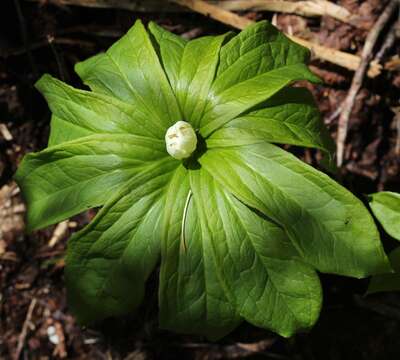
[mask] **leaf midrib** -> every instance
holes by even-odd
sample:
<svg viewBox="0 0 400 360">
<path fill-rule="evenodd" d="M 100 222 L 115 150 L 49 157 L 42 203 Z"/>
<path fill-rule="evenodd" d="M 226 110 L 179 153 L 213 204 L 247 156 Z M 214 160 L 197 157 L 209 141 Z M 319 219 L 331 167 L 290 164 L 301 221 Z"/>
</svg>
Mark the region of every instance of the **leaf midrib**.
<svg viewBox="0 0 400 360">
<path fill-rule="evenodd" d="M 107 134 L 111 133 L 109 129 L 100 129 L 89 126 L 92 123 L 86 123 L 71 121 L 66 119 L 57 112 L 56 111 L 56 116 L 61 120 L 75 126 L 80 127 L 89 131 L 95 134 L 103 133 Z M 118 105 L 112 104 L 114 106 L 123 113 L 137 125 L 138 125 L 156 139 L 161 139 L 161 137 L 152 132 L 152 129 L 149 129 L 140 125 L 137 121 L 133 119 L 132 114 L 129 114 L 126 110 L 119 107 Z M 133 133 L 129 127 L 125 127 L 123 123 L 115 122 L 111 122 L 118 127 L 119 132 L 115 132 L 115 134 L 130 134 L 136 136 L 141 136 L 146 137 L 146 135 L 139 134 Z M 70 102 L 74 105 L 80 105 L 70 98 L 65 98 L 54 93 L 50 96 L 60 99 L 62 102 Z M 81 106 L 86 110 L 94 114 L 94 117 L 101 117 L 100 115 L 88 107 Z M 133 107 L 131 104 L 124 103 L 126 106 Z M 134 114 L 139 110 L 132 109 Z M 99 97 L 98 101 L 99 100 L 106 100 Z M 121 128 L 120 126 L 124 126 Z"/>
<path fill-rule="evenodd" d="M 141 105 L 145 108 L 148 113 L 157 117 L 160 122 L 163 123 L 163 122 L 159 115 L 150 108 L 148 107 L 141 94 L 140 93 L 135 91 L 125 74 L 123 73 L 119 66 L 110 55 L 106 52 L 105 54 L 106 54 L 114 65 L 115 65 L 122 77 L 125 81 L 127 83 L 128 87 L 136 99 L 137 97 L 139 101 L 140 100 Z M 153 121 L 151 117 L 150 119 L 151 123 L 163 133 L 164 133 L 166 129 L 164 127 L 160 126 L 158 122 Z"/>
<path fill-rule="evenodd" d="M 289 311 L 292 315 L 292 317 L 296 323 L 297 327 L 301 327 L 301 322 L 297 318 L 294 311 L 290 307 L 283 299 L 287 296 L 297 298 L 304 299 L 304 297 L 298 297 L 283 293 L 277 287 L 269 274 L 269 270 L 268 267 L 263 260 L 263 257 L 269 258 L 269 256 L 262 256 L 257 251 L 255 246 L 251 235 L 244 223 L 237 212 L 236 208 L 231 200 L 227 197 L 225 193 L 221 191 L 221 193 L 231 206 L 235 214 L 236 219 L 240 222 L 241 226 L 245 230 L 246 236 L 254 252 L 266 271 L 268 277 L 267 281 L 269 280 L 274 288 L 276 292 L 282 299 L 285 306 Z M 297 261 L 294 259 L 278 259 L 270 258 L 274 260 L 289 261 Z M 310 296 L 309 300 L 312 300 Z"/>
<path fill-rule="evenodd" d="M 335 252 L 335 246 L 338 240 L 336 233 L 329 231 L 324 221 L 320 221 L 306 208 L 302 207 L 298 201 L 289 194 L 284 191 L 279 187 L 276 186 L 269 180 L 263 175 L 261 174 L 254 168 L 249 164 L 243 161 L 243 166 L 245 166 L 253 172 L 257 174 L 261 177 L 273 187 L 278 189 L 288 198 L 292 201 L 300 208 L 308 214 L 317 224 L 321 224 L 326 231 L 326 234 L 330 235 L 332 239 L 332 244 L 333 252 Z M 296 249 L 298 249 L 300 245 L 294 238 L 293 240 L 293 236 L 289 231 L 288 235 L 296 245 Z M 250 153 L 259 158 L 263 159 L 263 157 L 249 150 Z M 306 181 L 315 186 L 309 179 L 305 177 Z M 330 201 L 337 200 L 332 195 Z M 358 264 L 353 264 L 355 269 L 359 266 L 354 266 Z M 340 269 L 340 268 L 337 264 L 335 268 Z M 293 227 L 290 224 L 287 225 L 291 228 Z M 304 253 L 304 249 L 302 249 L 302 253 Z M 332 257 L 336 259 L 335 255 Z M 377 249 L 379 248 L 375 246 Z M 259 209 L 261 211 L 263 210 Z M 354 257 L 353 258 L 354 261 Z"/>
<path fill-rule="evenodd" d="M 219 77 L 223 75 L 226 71 L 228 71 L 231 66 L 233 66 L 244 56 L 241 51 L 241 47 L 244 42 L 243 39 L 238 47 L 239 51 L 239 55 L 235 60 L 235 61 L 226 66 L 226 67 L 221 73 L 217 73 L 217 77 Z M 270 44 L 278 41 L 278 33 L 277 36 L 273 39 L 272 40 L 263 42 L 258 45 L 254 48 L 247 52 L 246 55 L 253 52 L 254 51 L 258 50 L 258 48 L 267 44 Z M 244 39 L 246 40 L 244 41 L 248 41 L 252 38 L 255 37 L 259 37 L 262 32 L 266 33 L 267 31 L 266 29 L 262 29 L 262 31 L 258 31 Z M 223 49 L 220 50 L 223 51 Z"/>
</svg>

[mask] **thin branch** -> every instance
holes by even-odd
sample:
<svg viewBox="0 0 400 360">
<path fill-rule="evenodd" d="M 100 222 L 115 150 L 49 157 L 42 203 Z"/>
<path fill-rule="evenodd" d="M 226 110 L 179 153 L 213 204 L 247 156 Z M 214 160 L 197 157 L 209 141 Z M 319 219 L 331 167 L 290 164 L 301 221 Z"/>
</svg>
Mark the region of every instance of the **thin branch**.
<svg viewBox="0 0 400 360">
<path fill-rule="evenodd" d="M 95 46 L 93 43 L 87 41 L 70 38 L 54 38 L 53 43 L 62 45 L 75 46 L 91 48 Z M 27 50 L 24 46 L 23 48 L 19 48 L 6 50 L 0 53 L 0 58 L 8 58 L 14 56 L 18 56 L 24 54 Z M 49 45 L 48 39 L 37 42 L 31 44 L 30 49 L 32 51 L 40 49 Z"/>
<path fill-rule="evenodd" d="M 238 15 L 230 11 L 224 9 L 218 6 L 213 5 L 201 0 L 170 0 L 173 2 L 188 8 L 194 11 L 202 14 L 206 16 L 238 29 L 243 29 L 248 26 L 254 23 L 254 21 Z"/>
<path fill-rule="evenodd" d="M 67 81 L 67 71 L 66 71 L 64 66 L 64 62 L 62 58 L 59 54 L 54 43 L 55 39 L 53 35 L 47 35 L 47 40 L 50 48 L 55 58 L 57 65 L 60 78 L 63 81 Z"/>
<path fill-rule="evenodd" d="M 11 133 L 6 125 L 7 124 L 0 123 L 0 135 L 5 139 L 3 140 L 9 141 L 13 140 L 13 137 Z"/>
<path fill-rule="evenodd" d="M 23 324 L 22 330 L 19 337 L 17 346 L 16 351 L 14 355 L 14 360 L 19 360 L 25 341 L 29 327 L 30 322 L 32 317 L 35 306 L 36 306 L 37 300 L 36 298 L 33 298 L 29 306 L 25 320 Z"/>
<path fill-rule="evenodd" d="M 381 62 L 387 52 L 391 49 L 395 42 L 396 38 L 400 37 L 400 19 L 398 19 L 392 26 L 389 31 L 387 36 L 380 49 L 374 58 L 373 62 L 379 63 Z"/>
<path fill-rule="evenodd" d="M 214 4 L 226 10 L 234 11 L 243 10 L 268 11 L 274 12 L 291 13 L 303 16 L 329 16 L 346 23 L 355 24 L 353 15 L 345 8 L 326 0 L 291 1 L 279 0 L 235 0 L 231 1 L 215 1 Z"/>
<path fill-rule="evenodd" d="M 65 236 L 68 230 L 69 226 L 69 220 L 67 220 L 60 223 L 56 226 L 50 239 L 48 243 L 49 248 L 53 248 L 58 242 L 60 240 Z"/>
<path fill-rule="evenodd" d="M 342 110 L 338 123 L 337 148 L 337 165 L 341 166 L 343 162 L 345 141 L 347 135 L 349 118 L 354 105 L 355 100 L 363 82 L 369 62 L 372 58 L 372 52 L 381 31 L 391 17 L 398 5 L 398 0 L 391 0 L 382 13 L 368 34 L 362 51 L 361 62 L 353 77 L 350 89 L 346 98 L 343 103 Z"/>
<path fill-rule="evenodd" d="M 396 133 L 395 152 L 396 155 L 400 155 L 400 106 L 396 107 L 392 107 L 391 110 L 395 113 L 394 118 Z"/>
<path fill-rule="evenodd" d="M 291 13 L 306 16 L 330 16 L 340 21 L 357 26 L 355 22 L 355 17 L 345 8 L 326 0 L 305 0 L 301 1 L 273 0 L 207 0 L 207 3 L 214 5 L 229 11 L 246 11 L 246 10 Z M 113 8 L 139 12 L 147 12 L 168 11 L 174 12 L 185 10 L 162 0 L 91 0 L 49 0 L 50 3 L 61 6 L 71 5 L 76 6 L 99 8 Z M 39 2 L 43 0 L 29 0 Z"/>
</svg>

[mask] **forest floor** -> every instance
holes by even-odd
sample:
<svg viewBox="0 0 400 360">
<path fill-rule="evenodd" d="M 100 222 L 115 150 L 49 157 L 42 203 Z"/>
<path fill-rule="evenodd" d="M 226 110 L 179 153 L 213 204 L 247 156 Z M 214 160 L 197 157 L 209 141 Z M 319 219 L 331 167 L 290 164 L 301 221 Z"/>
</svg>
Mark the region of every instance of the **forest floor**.
<svg viewBox="0 0 400 360">
<path fill-rule="evenodd" d="M 44 73 L 50 73 L 77 87 L 82 86 L 73 70 L 74 64 L 105 49 L 126 31 L 137 18 L 155 21 L 169 30 L 189 38 L 225 32 L 232 28 L 193 12 L 166 12 L 161 6 L 158 12 L 137 12 L 112 8 L 93 8 L 63 5 L 60 0 L 43 0 L 39 1 L 9 0 L 0 3 L 0 359 L 158 359 L 228 359 L 249 358 L 314 360 L 363 359 L 400 359 L 400 294 L 390 293 L 364 297 L 368 280 L 358 280 L 335 276 L 321 275 L 324 292 L 324 305 L 318 324 L 309 332 L 286 339 L 245 323 L 221 341 L 213 343 L 201 337 L 179 335 L 159 329 L 157 317 L 157 274 L 150 279 L 144 304 L 138 314 L 120 319 L 111 319 L 94 328 L 83 328 L 77 325 L 67 306 L 63 274 L 65 248 L 69 235 L 89 222 L 94 211 L 77 216 L 66 223 L 29 234 L 24 233 L 24 207 L 18 188 L 12 178 L 24 154 L 47 147 L 50 113 L 45 102 L 32 85 Z M 396 20 L 393 16 L 381 33 L 373 54 L 378 53 L 387 38 L 394 33 L 395 41 L 378 60 L 385 65 L 380 74 L 374 78 L 365 77 L 350 117 L 348 136 L 345 144 L 344 161 L 337 180 L 365 201 L 365 195 L 382 190 L 400 191 L 400 90 L 399 41 L 393 25 Z M 356 27 L 328 16 L 312 17 L 284 14 L 275 14 L 273 20 L 282 30 L 328 47 L 360 55 L 369 30 L 382 12 L 386 2 L 381 0 L 340 0 L 336 2 L 361 18 Z M 312 68 L 324 81 L 324 85 L 309 86 L 313 92 L 332 137 L 336 138 L 338 118 L 332 116 L 346 98 L 354 72 L 313 57 Z M 305 161 L 317 165 L 318 153 L 307 150 L 291 149 Z M 252 20 L 272 19 L 273 13 L 248 11 L 240 14 Z M 381 233 L 388 250 L 394 244 Z"/>
</svg>

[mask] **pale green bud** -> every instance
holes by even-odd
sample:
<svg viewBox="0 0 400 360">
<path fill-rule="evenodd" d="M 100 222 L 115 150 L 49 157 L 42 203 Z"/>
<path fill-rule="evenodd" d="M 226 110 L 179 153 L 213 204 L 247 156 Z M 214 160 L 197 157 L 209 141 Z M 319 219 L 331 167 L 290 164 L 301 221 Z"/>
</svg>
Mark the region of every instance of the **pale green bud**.
<svg viewBox="0 0 400 360">
<path fill-rule="evenodd" d="M 197 138 L 196 134 L 194 130 L 190 124 L 184 121 L 179 121 L 169 128 L 166 133 L 165 138 L 167 152 L 173 157 L 180 160 L 190 157 L 196 148 L 197 144 Z"/>
</svg>

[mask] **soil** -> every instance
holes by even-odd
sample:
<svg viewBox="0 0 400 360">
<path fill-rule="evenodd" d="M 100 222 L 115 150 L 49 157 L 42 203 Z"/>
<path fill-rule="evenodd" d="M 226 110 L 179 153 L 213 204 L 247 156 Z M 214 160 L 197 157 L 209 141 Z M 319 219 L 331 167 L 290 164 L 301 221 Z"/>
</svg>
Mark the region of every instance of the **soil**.
<svg viewBox="0 0 400 360">
<path fill-rule="evenodd" d="M 100 359 L 229 359 L 250 358 L 311 360 L 364 359 L 400 359 L 400 294 L 392 293 L 364 296 L 368 281 L 321 274 L 324 293 L 324 305 L 318 324 L 309 332 L 286 339 L 245 323 L 221 341 L 213 343 L 201 337 L 179 335 L 158 329 L 157 316 L 157 273 L 150 279 L 144 304 L 138 313 L 118 319 L 110 319 L 95 327 L 85 328 L 78 325 L 68 309 L 63 278 L 64 253 L 68 236 L 89 222 L 94 215 L 93 211 L 75 217 L 68 224 L 26 234 L 24 230 L 25 207 L 12 177 L 25 153 L 46 148 L 50 115 L 47 104 L 33 86 L 42 73 L 49 73 L 77 87 L 83 87 L 73 69 L 75 63 L 107 48 L 131 26 L 135 19 L 154 20 L 169 30 L 190 38 L 208 34 L 218 34 L 232 29 L 195 13 L 172 13 L 161 10 L 157 13 L 138 13 L 110 8 L 102 9 L 66 6 L 55 0 L 29 1 L 2 1 L 0 6 L 0 359 Z M 367 194 L 383 190 L 400 191 L 400 107 L 399 102 L 400 72 L 398 62 L 373 79 L 365 79 L 351 116 L 344 163 L 336 179 L 365 201 Z M 343 51 L 360 54 L 368 31 L 382 10 L 385 0 L 342 0 L 337 3 L 362 16 L 362 24 L 356 28 L 328 17 L 308 18 L 292 15 L 277 15 L 275 19 L 280 28 L 300 36 Z M 337 119 L 330 118 L 347 94 L 354 73 L 313 58 L 311 68 L 323 78 L 324 85 L 308 86 L 313 92 L 332 136 L 336 137 Z M 317 166 L 320 155 L 313 151 L 290 148 L 302 159 Z M 395 63 L 400 45 L 398 38 L 381 61 Z M 272 19 L 272 14 L 250 12 L 242 14 L 253 19 Z M 380 229 L 386 249 L 390 250 L 396 244 Z M 389 32 L 393 18 L 381 35 L 376 51 L 381 47 Z"/>
</svg>

